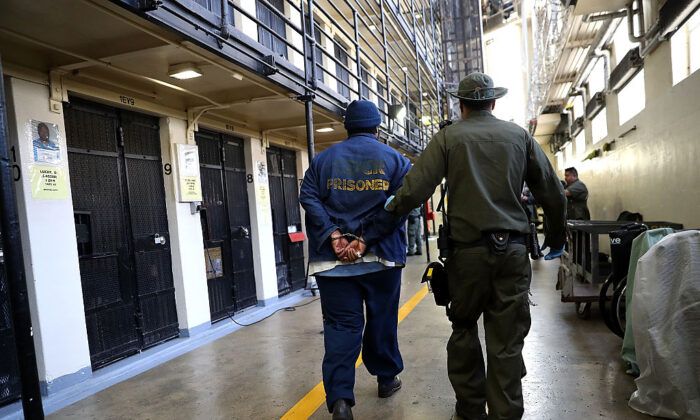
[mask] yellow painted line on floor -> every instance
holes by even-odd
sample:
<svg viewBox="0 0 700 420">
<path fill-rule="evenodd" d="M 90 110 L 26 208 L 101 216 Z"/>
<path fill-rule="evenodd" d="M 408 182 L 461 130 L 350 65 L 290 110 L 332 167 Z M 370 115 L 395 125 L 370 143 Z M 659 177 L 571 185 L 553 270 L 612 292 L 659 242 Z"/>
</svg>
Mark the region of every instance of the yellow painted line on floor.
<svg viewBox="0 0 700 420">
<path fill-rule="evenodd" d="M 280 420 L 305 420 L 309 418 L 325 401 L 326 394 L 323 386 L 323 382 L 320 382 L 308 393 L 283 416 Z M 421 288 L 416 294 L 399 309 L 398 314 L 398 322 L 400 323 L 428 293 L 427 285 Z M 362 359 L 360 354 L 356 363 L 356 368 L 362 364 Z"/>
</svg>

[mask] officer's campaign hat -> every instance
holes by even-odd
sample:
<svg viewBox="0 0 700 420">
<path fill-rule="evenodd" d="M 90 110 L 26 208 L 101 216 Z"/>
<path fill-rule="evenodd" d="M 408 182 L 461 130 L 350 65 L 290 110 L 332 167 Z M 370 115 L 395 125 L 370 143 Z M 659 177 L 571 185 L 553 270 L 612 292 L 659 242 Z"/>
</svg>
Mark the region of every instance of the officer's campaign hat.
<svg viewBox="0 0 700 420">
<path fill-rule="evenodd" d="M 502 97 L 507 93 L 507 89 L 502 87 L 495 87 L 491 77 L 483 73 L 477 72 L 473 72 L 461 80 L 457 89 L 446 89 L 447 93 L 462 100 L 474 102 L 479 102 L 497 99 Z"/>
</svg>

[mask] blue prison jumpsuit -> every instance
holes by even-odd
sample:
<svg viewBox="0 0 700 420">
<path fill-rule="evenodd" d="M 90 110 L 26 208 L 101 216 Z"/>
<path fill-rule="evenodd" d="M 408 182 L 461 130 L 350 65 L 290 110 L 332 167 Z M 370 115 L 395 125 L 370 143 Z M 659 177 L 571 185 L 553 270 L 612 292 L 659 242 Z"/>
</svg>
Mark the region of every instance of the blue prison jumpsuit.
<svg viewBox="0 0 700 420">
<path fill-rule="evenodd" d="M 314 274 L 319 288 L 324 322 L 324 339 L 325 353 L 322 367 L 327 406 L 330 411 L 334 402 L 344 398 L 354 405 L 355 362 L 361 351 L 364 363 L 371 374 L 376 376 L 380 384 L 390 383 L 397 374 L 404 369 L 398 346 L 397 331 L 401 270 L 406 260 L 406 243 L 403 224 L 384 238 L 372 238 L 365 253 L 367 259 L 354 264 L 342 264 Z M 309 240 L 309 265 L 321 262 L 338 263 L 329 236 L 336 230 L 361 236 L 370 218 L 401 185 L 403 177 L 410 168 L 410 162 L 395 150 L 380 142 L 372 134 L 356 134 L 320 153 L 314 158 L 305 174 L 300 193 L 300 201 L 306 212 L 306 227 Z M 364 308 L 367 316 L 365 325 Z"/>
</svg>

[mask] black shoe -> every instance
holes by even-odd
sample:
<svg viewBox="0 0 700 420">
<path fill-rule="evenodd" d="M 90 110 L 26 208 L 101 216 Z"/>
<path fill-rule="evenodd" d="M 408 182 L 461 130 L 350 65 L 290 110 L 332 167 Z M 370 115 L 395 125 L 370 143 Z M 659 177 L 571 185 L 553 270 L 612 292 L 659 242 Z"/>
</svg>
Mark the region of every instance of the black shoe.
<svg viewBox="0 0 700 420">
<path fill-rule="evenodd" d="M 422 252 L 421 251 L 415 252 L 414 256 L 415 255 L 418 255 L 416 256 L 421 255 L 422 255 Z"/>
<path fill-rule="evenodd" d="M 401 389 L 402 383 L 399 377 L 395 376 L 392 382 L 387 384 L 378 384 L 378 398 L 387 398 L 391 396 L 395 393 L 400 389 Z"/>
<path fill-rule="evenodd" d="M 406 256 L 407 255 L 408 256 L 412 256 L 415 254 L 412 252 L 407 252 Z"/>
<path fill-rule="evenodd" d="M 343 399 L 336 400 L 333 405 L 332 420 L 353 420 L 353 416 L 352 414 L 351 407 L 347 401 Z"/>
</svg>

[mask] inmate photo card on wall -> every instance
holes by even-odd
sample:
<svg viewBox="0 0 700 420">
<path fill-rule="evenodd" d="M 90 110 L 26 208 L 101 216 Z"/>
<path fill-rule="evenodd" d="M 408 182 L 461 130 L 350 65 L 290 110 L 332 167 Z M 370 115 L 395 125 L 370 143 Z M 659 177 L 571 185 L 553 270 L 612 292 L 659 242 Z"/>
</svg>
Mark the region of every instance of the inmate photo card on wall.
<svg viewBox="0 0 700 420">
<path fill-rule="evenodd" d="M 257 176 L 257 180 L 258 184 L 262 184 L 267 185 L 268 183 L 268 175 L 266 165 L 266 163 L 261 161 L 257 161 L 255 167 L 256 174 Z"/>
<path fill-rule="evenodd" d="M 32 197 L 36 199 L 67 199 L 68 195 L 67 182 L 66 177 L 65 168 L 61 167 L 32 165 L 30 168 L 30 174 Z"/>
<path fill-rule="evenodd" d="M 32 163 L 46 165 L 61 165 L 63 157 L 60 148 L 60 143 L 59 130 L 56 124 L 44 122 L 36 120 L 31 120 L 27 125 L 27 137 L 32 143 L 32 152 L 33 158 Z"/>
<path fill-rule="evenodd" d="M 176 144 L 177 152 L 180 181 L 179 184 L 181 202 L 189 202 L 202 201 L 202 197 L 198 153 L 198 147 L 194 145 Z"/>
</svg>

